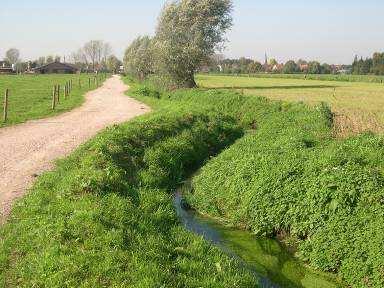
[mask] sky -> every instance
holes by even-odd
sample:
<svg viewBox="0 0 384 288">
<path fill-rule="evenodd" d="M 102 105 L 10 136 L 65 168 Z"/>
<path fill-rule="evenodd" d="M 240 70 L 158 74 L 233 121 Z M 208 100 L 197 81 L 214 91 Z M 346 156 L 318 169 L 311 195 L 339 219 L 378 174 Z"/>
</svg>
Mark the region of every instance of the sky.
<svg viewBox="0 0 384 288">
<path fill-rule="evenodd" d="M 234 26 L 227 36 L 226 50 L 222 53 L 231 58 L 249 57 L 263 62 L 265 54 L 282 62 L 292 59 L 296 60 L 300 58 L 336 64 L 348 64 L 352 62 L 355 55 L 367 57 L 378 51 L 384 51 L 384 1 L 380 0 L 255 0 L 234 0 Z M 166 0 L 110 0 L 106 1 L 96 0 L 0 0 L 0 59 L 4 56 L 6 50 L 12 47 L 18 48 L 23 59 L 33 59 L 43 56 L 53 55 L 68 56 L 89 40 L 100 39 L 108 42 L 112 45 L 114 53 L 121 58 L 125 49 L 133 39 L 140 35 L 154 35 L 157 18 Z"/>
</svg>

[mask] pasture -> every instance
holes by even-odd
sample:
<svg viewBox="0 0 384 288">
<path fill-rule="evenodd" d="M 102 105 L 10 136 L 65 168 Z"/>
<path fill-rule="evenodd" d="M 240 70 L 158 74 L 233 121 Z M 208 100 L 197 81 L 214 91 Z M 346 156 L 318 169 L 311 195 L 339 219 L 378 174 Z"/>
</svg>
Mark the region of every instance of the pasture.
<svg viewBox="0 0 384 288">
<path fill-rule="evenodd" d="M 332 110 L 335 114 L 335 122 L 334 133 L 338 136 L 344 136 L 365 131 L 384 132 L 384 84 L 378 83 L 358 82 L 336 81 L 328 81 L 295 79 L 268 77 L 269 78 L 248 77 L 199 75 L 197 78 L 199 86 L 203 88 L 216 89 L 233 89 L 241 92 L 245 95 L 266 97 L 275 100 L 283 100 L 297 102 L 304 102 L 313 106 L 321 102 L 325 102 L 332 106 Z"/>
<path fill-rule="evenodd" d="M 82 104 L 84 98 L 84 94 L 88 91 L 96 88 L 97 84 L 92 74 L 83 74 L 79 75 L 69 74 L 53 74 L 51 75 L 0 75 L 0 100 L 1 110 L 3 110 L 5 89 L 9 89 L 8 110 L 8 118 L 5 123 L 2 116 L 0 123 L 0 127 L 12 125 L 24 122 L 28 120 L 41 118 L 56 115 L 72 109 Z M 60 85 L 60 101 L 56 106 L 54 111 L 52 108 L 52 97 L 54 85 Z M 73 83 L 73 87 L 69 96 L 65 100 L 64 95 L 64 87 L 66 82 L 70 81 L 71 79 Z M 91 79 L 91 84 L 89 87 L 89 79 Z"/>
</svg>

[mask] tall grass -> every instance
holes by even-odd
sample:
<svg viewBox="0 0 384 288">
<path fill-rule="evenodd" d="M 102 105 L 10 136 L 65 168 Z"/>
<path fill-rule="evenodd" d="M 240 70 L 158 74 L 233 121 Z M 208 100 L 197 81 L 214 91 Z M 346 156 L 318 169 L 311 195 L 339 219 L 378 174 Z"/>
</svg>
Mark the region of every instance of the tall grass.
<svg viewBox="0 0 384 288">
<path fill-rule="evenodd" d="M 241 130 L 233 120 L 213 114 L 208 115 L 195 111 L 187 111 L 175 108 L 138 119 L 130 123 L 110 128 L 82 147 L 68 158 L 59 162 L 55 170 L 40 177 L 28 195 L 16 204 L 8 223 L 0 229 L 0 284 L 5 287 L 257 287 L 257 279 L 245 271 L 234 261 L 198 237 L 186 232 L 180 224 L 173 207 L 171 189 L 187 175 L 193 163 L 197 165 L 241 135 Z M 145 179 L 156 179 L 149 182 Z"/>
<path fill-rule="evenodd" d="M 245 96 L 235 92 L 216 90 L 180 90 L 175 92 L 161 93 L 160 100 L 150 99 L 161 105 L 185 105 L 211 111 L 227 113 L 236 119 L 248 133 L 229 148 L 207 163 L 193 182 L 194 190 L 188 199 L 191 205 L 202 213 L 221 218 L 235 225 L 248 228 L 258 235 L 280 236 L 287 235 L 286 239 L 297 251 L 298 256 L 318 269 L 337 273 L 353 287 L 384 287 L 383 271 L 384 255 L 381 250 L 383 246 L 384 186 L 383 137 L 367 133 L 343 139 L 333 139 L 332 134 L 332 120 L 330 109 L 323 105 L 311 108 L 301 103 L 272 102 L 262 98 Z M 148 96 L 138 96 L 144 100 Z M 146 89 L 151 90 L 150 84 Z"/>
</svg>

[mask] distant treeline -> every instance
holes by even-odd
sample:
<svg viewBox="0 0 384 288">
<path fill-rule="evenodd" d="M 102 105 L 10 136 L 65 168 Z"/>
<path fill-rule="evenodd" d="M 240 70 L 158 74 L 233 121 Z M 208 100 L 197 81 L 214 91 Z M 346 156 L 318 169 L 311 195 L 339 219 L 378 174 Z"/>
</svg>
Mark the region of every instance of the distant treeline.
<svg viewBox="0 0 384 288">
<path fill-rule="evenodd" d="M 279 63 L 274 59 L 266 59 L 264 64 L 261 63 L 252 59 L 242 57 L 238 59 L 225 59 L 221 55 L 216 55 L 211 58 L 209 62 L 204 64 L 201 68 L 201 72 L 232 74 L 252 74 L 264 72 L 271 73 L 296 74 L 298 73 L 309 74 L 333 74 L 342 73 L 346 74 L 351 72 L 351 65 L 332 65 L 325 63 L 321 64 L 316 61 L 306 61 L 301 59 L 297 61 L 290 60 L 285 63 Z"/>
<path fill-rule="evenodd" d="M 380 75 L 384 75 L 384 53 L 374 53 L 372 57 L 373 58 L 366 58 L 365 60 L 362 58 L 358 59 L 357 55 L 352 65 L 352 73 L 358 75 L 365 75 L 369 74 Z"/>
<path fill-rule="evenodd" d="M 384 75 L 384 53 L 374 53 L 372 57 L 364 59 L 356 56 L 352 65 L 337 65 L 324 63 L 322 64 L 316 61 L 306 61 L 301 59 L 297 61 L 290 60 L 285 63 L 279 63 L 274 59 L 266 59 L 264 64 L 249 58 L 230 59 L 226 59 L 221 55 L 215 55 L 206 63 L 200 68 L 200 72 L 232 74 L 254 74 L 258 73 L 295 74 L 343 74 L 366 75 Z"/>
</svg>

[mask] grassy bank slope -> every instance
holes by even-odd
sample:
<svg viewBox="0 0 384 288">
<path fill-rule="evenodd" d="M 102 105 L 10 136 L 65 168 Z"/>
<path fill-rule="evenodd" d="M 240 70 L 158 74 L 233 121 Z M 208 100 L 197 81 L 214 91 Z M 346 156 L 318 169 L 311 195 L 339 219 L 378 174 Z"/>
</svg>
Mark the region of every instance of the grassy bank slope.
<svg viewBox="0 0 384 288">
<path fill-rule="evenodd" d="M 256 279 L 244 271 L 232 260 L 199 238 L 185 231 L 179 223 L 172 204 L 172 195 L 168 192 L 197 166 L 201 165 L 207 158 L 229 144 L 242 135 L 242 131 L 233 120 L 227 117 L 190 111 L 186 112 L 176 108 L 140 118 L 130 123 L 108 129 L 89 142 L 67 159 L 60 161 L 56 170 L 40 177 L 30 193 L 16 205 L 9 221 L 0 231 L 0 282 L 3 287 L 257 287 Z"/>
<path fill-rule="evenodd" d="M 188 199 L 200 212 L 224 219 L 235 225 L 244 226 L 252 230 L 255 234 L 275 236 L 287 235 L 289 240 L 298 250 L 299 256 L 321 270 L 335 272 L 354 287 L 382 287 L 384 283 L 383 270 L 384 260 L 383 247 L 384 185 L 383 138 L 372 134 L 366 134 L 338 140 L 332 139 L 332 115 L 325 106 L 310 108 L 303 104 L 272 102 L 262 98 L 246 96 L 229 91 L 182 90 L 171 93 L 156 94 L 150 87 L 138 89 L 140 94 L 159 98 L 147 98 L 163 105 L 185 105 L 209 110 L 229 113 L 249 132 L 228 149 L 208 163 L 194 181 L 194 194 Z"/>
<path fill-rule="evenodd" d="M 0 106 L 2 110 L 3 104 L 3 100 L 5 89 L 10 89 L 8 115 L 8 121 L 4 123 L 1 118 L 0 127 L 11 125 L 24 122 L 28 120 L 41 118 L 56 115 L 72 109 L 82 104 L 84 99 L 84 94 L 88 91 L 96 88 L 94 81 L 94 75 L 89 74 L 74 75 L 66 74 L 54 75 L 0 75 Z M 53 85 L 60 85 L 61 91 L 61 101 L 57 105 L 55 110 L 51 109 Z M 64 100 L 64 87 L 66 82 L 72 80 L 73 82 L 73 89 L 70 96 Z M 91 87 L 89 87 L 88 80 L 91 77 Z M 81 86 L 79 88 L 79 79 Z"/>
</svg>

